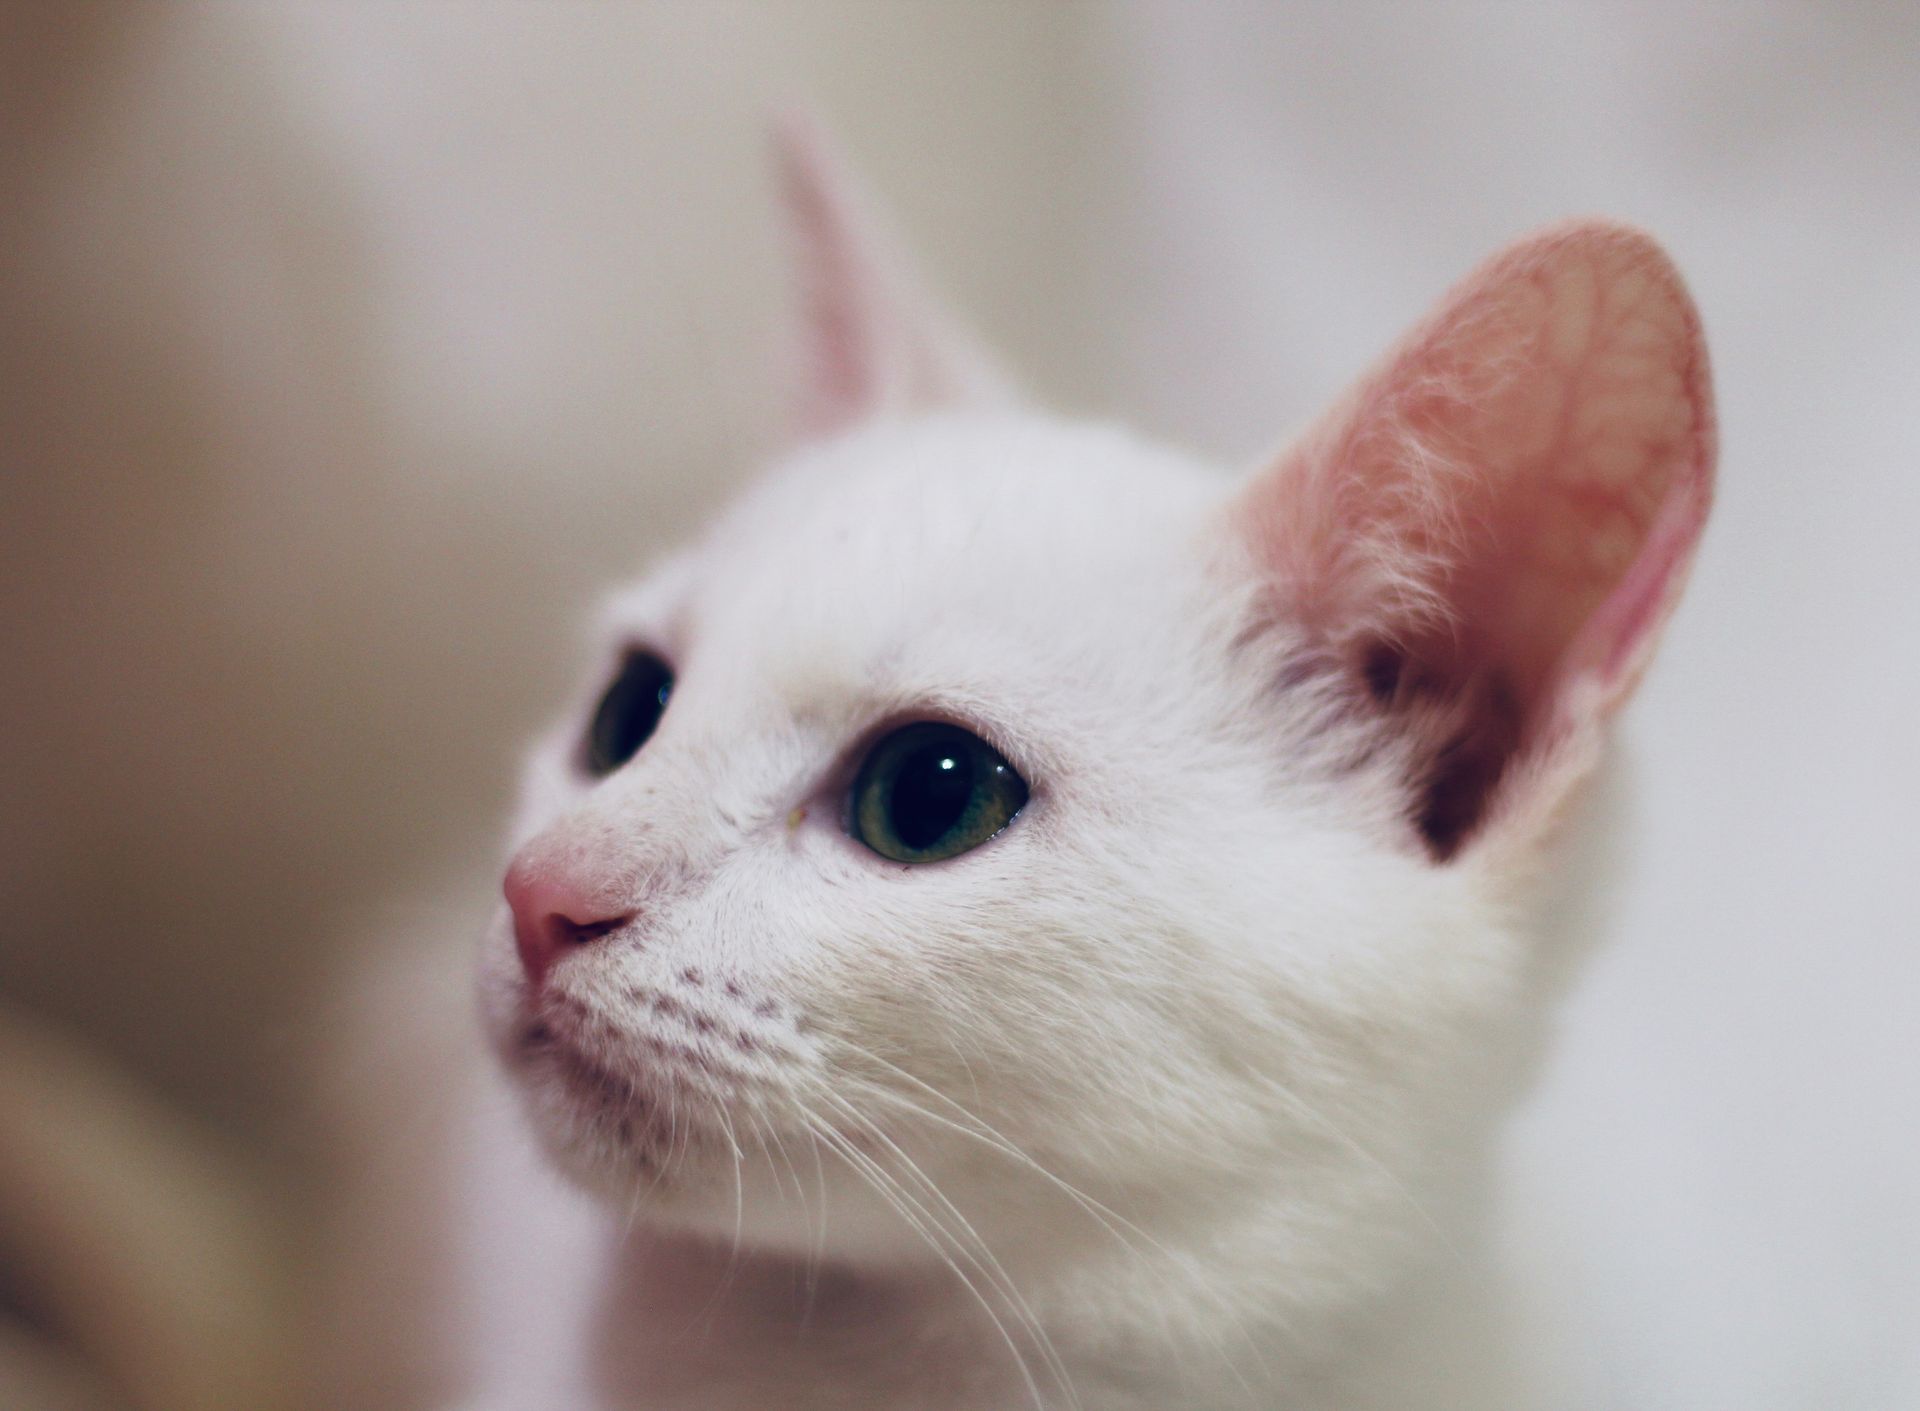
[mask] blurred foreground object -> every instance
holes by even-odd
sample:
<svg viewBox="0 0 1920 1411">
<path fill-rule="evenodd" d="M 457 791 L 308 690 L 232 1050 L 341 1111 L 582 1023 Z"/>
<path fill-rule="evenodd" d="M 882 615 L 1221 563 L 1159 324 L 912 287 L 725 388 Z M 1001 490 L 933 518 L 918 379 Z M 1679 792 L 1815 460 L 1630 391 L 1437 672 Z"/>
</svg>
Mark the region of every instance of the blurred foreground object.
<svg viewBox="0 0 1920 1411">
<path fill-rule="evenodd" d="M 9 1291 L 66 1346 L 59 1356 L 19 1331 L 0 1334 L 0 1398 L 15 1411 L 121 1406 L 143 1411 L 264 1411 L 289 1404 L 288 1295 L 277 1271 L 286 1267 L 265 1189 L 236 1158 L 129 1080 L 48 1026 L 15 1012 L 0 1009 L 0 1257 Z"/>
</svg>

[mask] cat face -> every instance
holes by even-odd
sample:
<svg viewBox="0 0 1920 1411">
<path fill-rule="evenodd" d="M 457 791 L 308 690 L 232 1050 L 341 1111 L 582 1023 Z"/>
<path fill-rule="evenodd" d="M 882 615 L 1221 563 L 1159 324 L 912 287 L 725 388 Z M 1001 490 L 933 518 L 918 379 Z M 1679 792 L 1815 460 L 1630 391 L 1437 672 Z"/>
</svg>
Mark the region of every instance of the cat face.
<svg viewBox="0 0 1920 1411">
<path fill-rule="evenodd" d="M 1409 1030 L 1430 1024 L 1438 986 L 1412 983 L 1459 888 L 1431 866 L 1388 793 L 1353 772 L 1351 740 L 1321 680 L 1286 678 L 1300 647 L 1272 634 L 1244 641 L 1249 601 L 1219 553 L 1220 480 L 1109 431 L 990 415 L 871 430 L 793 465 L 736 509 L 694 553 L 614 606 L 605 662 L 581 705 L 535 760 L 516 882 L 579 923 L 632 917 L 607 936 L 571 941 L 530 980 L 506 915 L 493 944 L 500 1040 L 562 1162 L 615 1193 L 641 1188 L 665 1215 L 733 1224 L 735 1142 L 757 1203 L 740 1217 L 755 1238 L 803 1241 L 829 1198 L 834 1239 L 910 1238 L 857 1168 L 907 1155 L 936 1182 L 1005 1183 L 1013 1215 L 1054 1218 L 1057 1191 L 997 1148 L 1004 1142 L 1106 1203 L 1269 1162 L 1293 1132 L 1284 1085 L 1345 1055 L 1389 1001 L 1361 1005 L 1349 991 L 1412 986 L 1420 1003 L 1393 1007 Z M 1029 797 L 1008 827 L 970 851 L 933 863 L 894 862 L 855 837 L 852 794 L 864 757 L 893 727 L 947 721 L 987 741 L 1025 781 Z M 594 696 L 635 648 L 672 663 L 675 684 L 657 727 L 628 763 L 596 781 L 581 766 Z M 1099 535 L 1065 554 L 1061 534 L 1099 505 Z M 828 1146 L 824 1196 L 811 1142 Z"/>
<path fill-rule="evenodd" d="M 1601 225 L 1556 231 L 1490 265 L 1297 446 L 1242 484 L 1112 429 L 1063 423 L 1012 407 L 973 344 L 906 291 L 902 261 L 853 211 L 858 199 L 802 138 L 789 153 L 789 186 L 814 280 L 812 442 L 776 467 L 697 544 L 609 606 L 603 659 L 529 767 L 517 847 L 484 969 L 490 1031 L 539 1134 L 564 1170 L 648 1219 L 784 1251 L 897 1263 L 945 1259 L 978 1241 L 1006 1262 L 1248 1211 L 1301 1271 L 1352 1261 L 1355 1230 L 1390 1231 L 1411 1212 L 1406 1196 L 1465 1129 L 1525 996 L 1529 948 L 1512 915 L 1559 801 L 1591 762 L 1602 722 L 1642 664 L 1703 518 L 1711 438 L 1696 325 L 1670 270 L 1642 237 Z"/>
</svg>

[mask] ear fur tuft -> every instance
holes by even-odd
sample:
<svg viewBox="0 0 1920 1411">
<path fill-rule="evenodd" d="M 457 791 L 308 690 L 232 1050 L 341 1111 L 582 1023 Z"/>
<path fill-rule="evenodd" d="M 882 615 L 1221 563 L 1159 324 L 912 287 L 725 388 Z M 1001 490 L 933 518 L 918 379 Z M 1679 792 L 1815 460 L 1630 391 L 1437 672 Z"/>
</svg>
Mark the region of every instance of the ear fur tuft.
<svg viewBox="0 0 1920 1411">
<path fill-rule="evenodd" d="M 1418 745 L 1413 814 L 1435 855 L 1450 858 L 1494 816 L 1539 814 L 1505 797 L 1506 782 L 1562 777 L 1564 771 L 1511 769 L 1597 727 L 1631 692 L 1678 594 L 1708 511 L 1715 447 L 1712 401 L 1699 319 L 1672 264 L 1648 236 L 1618 223 L 1584 219 L 1521 240 L 1475 272 L 1247 491 L 1236 512 L 1282 602 L 1354 676 L 1357 698 Z"/>
</svg>

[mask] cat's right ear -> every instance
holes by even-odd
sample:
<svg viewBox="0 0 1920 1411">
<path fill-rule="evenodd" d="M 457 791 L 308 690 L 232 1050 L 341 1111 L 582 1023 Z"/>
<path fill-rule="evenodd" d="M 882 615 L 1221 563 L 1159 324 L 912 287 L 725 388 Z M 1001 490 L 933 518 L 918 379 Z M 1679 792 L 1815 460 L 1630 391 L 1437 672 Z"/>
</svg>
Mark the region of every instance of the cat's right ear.
<svg viewBox="0 0 1920 1411">
<path fill-rule="evenodd" d="M 1006 405 L 1014 400 L 1013 385 L 977 338 L 924 288 L 907 254 L 869 193 L 836 154 L 818 124 L 805 113 L 787 113 L 774 122 L 774 148 L 802 302 L 796 419 L 802 438 L 826 437 L 868 420 L 945 409 Z"/>
</svg>

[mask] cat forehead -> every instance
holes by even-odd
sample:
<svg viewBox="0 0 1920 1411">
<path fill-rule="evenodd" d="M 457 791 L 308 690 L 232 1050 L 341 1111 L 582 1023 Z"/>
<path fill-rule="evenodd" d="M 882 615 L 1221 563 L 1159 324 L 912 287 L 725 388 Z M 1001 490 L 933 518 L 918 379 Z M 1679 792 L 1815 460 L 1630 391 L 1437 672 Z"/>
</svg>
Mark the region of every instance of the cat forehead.
<svg viewBox="0 0 1920 1411">
<path fill-rule="evenodd" d="M 928 419 L 872 427 L 805 451 L 770 469 L 669 572 L 624 600 L 636 627 L 669 615 L 693 650 L 749 651 L 762 668 L 793 675 L 945 670 L 954 658 L 994 650 L 1014 655 L 1094 646 L 1105 621 L 1134 621 L 1172 602 L 1203 556 L 1205 517 L 1224 489 L 1221 477 L 1205 466 L 1109 427 L 1003 415 Z"/>
<path fill-rule="evenodd" d="M 1032 574 L 1104 562 L 1173 541 L 1180 527 L 1219 486 L 1218 478 L 1180 454 L 1149 445 L 1119 428 L 1003 414 L 989 417 L 947 416 L 874 427 L 793 457 L 778 467 L 720 525 L 715 544 L 780 559 L 775 543 L 789 544 L 800 553 L 837 546 L 841 562 L 856 573 L 902 567 L 942 581 L 1004 580 L 1011 566 Z"/>
</svg>

